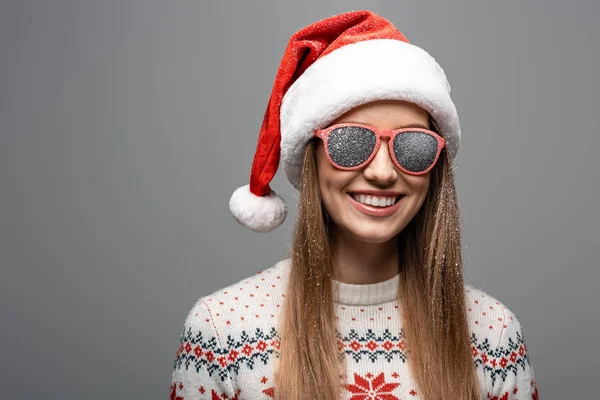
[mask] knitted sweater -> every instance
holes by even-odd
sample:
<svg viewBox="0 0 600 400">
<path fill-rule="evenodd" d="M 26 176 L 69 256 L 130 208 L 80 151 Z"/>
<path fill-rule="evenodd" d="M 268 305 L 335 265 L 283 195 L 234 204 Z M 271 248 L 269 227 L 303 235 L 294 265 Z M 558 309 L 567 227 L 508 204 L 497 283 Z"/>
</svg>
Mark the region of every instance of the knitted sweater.
<svg viewBox="0 0 600 400">
<path fill-rule="evenodd" d="M 273 399 L 273 361 L 278 356 L 279 342 L 276 329 L 285 294 L 290 259 L 285 259 L 263 271 L 199 299 L 187 315 L 176 353 L 170 391 L 170 400 L 223 399 Z M 335 303 L 335 311 L 338 322 L 338 346 L 346 353 L 347 377 L 339 382 L 344 388 L 344 399 L 419 399 L 419 393 L 408 367 L 405 341 L 399 314 L 398 292 L 399 274 L 388 280 L 372 284 L 349 284 L 333 281 L 339 288 Z M 537 387 L 520 324 L 514 314 L 500 302 L 480 290 L 465 284 L 468 306 L 468 316 L 473 360 L 481 385 L 481 399 L 513 400 L 518 399 L 538 399 Z"/>
</svg>

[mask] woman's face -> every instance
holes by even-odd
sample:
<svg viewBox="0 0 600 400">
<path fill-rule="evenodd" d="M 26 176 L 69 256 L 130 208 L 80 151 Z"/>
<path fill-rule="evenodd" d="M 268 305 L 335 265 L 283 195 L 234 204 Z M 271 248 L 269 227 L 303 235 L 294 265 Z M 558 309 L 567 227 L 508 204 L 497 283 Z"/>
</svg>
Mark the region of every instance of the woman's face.
<svg viewBox="0 0 600 400">
<path fill-rule="evenodd" d="M 330 164 L 326 156 L 322 140 L 316 139 L 316 156 L 319 185 L 324 206 L 334 223 L 338 234 L 348 234 L 361 241 L 375 243 L 386 242 L 393 238 L 411 221 L 422 205 L 428 190 L 430 179 L 430 173 L 419 176 L 408 175 L 399 170 L 390 157 L 387 139 L 383 139 L 376 155 L 369 164 L 358 170 L 352 171 L 339 170 Z M 429 117 L 427 112 L 414 104 L 402 101 L 378 101 L 360 106 L 341 116 L 330 125 L 346 122 L 361 123 L 384 129 L 397 129 L 405 127 L 422 127 L 429 128 Z M 362 191 L 388 191 L 404 195 L 399 199 L 400 205 L 394 212 L 386 216 L 374 216 L 367 213 L 350 197 Z"/>
</svg>

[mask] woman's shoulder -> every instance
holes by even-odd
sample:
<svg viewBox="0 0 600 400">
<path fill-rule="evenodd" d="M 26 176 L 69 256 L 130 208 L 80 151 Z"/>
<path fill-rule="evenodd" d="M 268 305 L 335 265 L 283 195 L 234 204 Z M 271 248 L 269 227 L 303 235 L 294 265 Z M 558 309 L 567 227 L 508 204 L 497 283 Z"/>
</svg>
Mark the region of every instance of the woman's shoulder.
<svg viewBox="0 0 600 400">
<path fill-rule="evenodd" d="M 501 301 L 483 290 L 476 288 L 469 284 L 465 284 L 468 323 L 471 335 L 471 341 L 473 345 L 473 351 L 480 350 L 493 350 L 498 354 L 521 349 L 521 356 L 526 349 L 522 327 L 520 322 L 514 312 Z"/>
<path fill-rule="evenodd" d="M 256 371 L 259 358 L 265 366 L 267 357 L 280 347 L 275 329 L 279 311 L 285 293 L 287 260 L 281 260 L 275 264 L 246 278 L 199 298 L 189 312 L 185 320 L 176 354 L 173 377 L 173 382 L 180 382 L 181 387 L 208 387 L 214 382 L 213 398 L 221 393 L 237 399 L 236 385 L 237 373 L 243 365 L 250 371 Z"/>
<path fill-rule="evenodd" d="M 477 331 L 486 331 L 490 334 L 500 335 L 511 325 L 518 324 L 518 321 L 514 313 L 500 300 L 481 289 L 475 287 L 469 284 L 465 284 L 465 290 L 467 306 L 467 312 L 472 328 Z"/>
<path fill-rule="evenodd" d="M 239 331 L 253 331 L 258 327 L 264 327 L 269 330 L 277 318 L 283 302 L 287 281 L 287 269 L 289 265 L 289 259 L 284 259 L 270 266 L 234 283 L 203 296 L 198 299 L 189 312 L 186 321 L 186 325 L 192 321 L 201 321 L 208 327 L 212 326 L 218 335 L 222 332 Z"/>
<path fill-rule="evenodd" d="M 521 395 L 531 395 L 534 400 L 538 398 L 537 385 L 531 364 L 523 330 L 519 321 L 511 309 L 499 300 L 484 291 L 465 284 L 468 320 L 470 331 L 470 339 L 473 358 L 488 397 L 508 399 L 510 393 L 514 393 L 518 390 Z"/>
<path fill-rule="evenodd" d="M 234 304 L 243 301 L 248 301 L 253 302 L 260 296 L 271 297 L 273 292 L 279 292 L 283 287 L 282 282 L 287 279 L 286 269 L 289 264 L 290 259 L 283 259 L 268 267 L 258 271 L 247 277 L 202 297 L 198 300 L 213 304 L 217 303 Z"/>
</svg>

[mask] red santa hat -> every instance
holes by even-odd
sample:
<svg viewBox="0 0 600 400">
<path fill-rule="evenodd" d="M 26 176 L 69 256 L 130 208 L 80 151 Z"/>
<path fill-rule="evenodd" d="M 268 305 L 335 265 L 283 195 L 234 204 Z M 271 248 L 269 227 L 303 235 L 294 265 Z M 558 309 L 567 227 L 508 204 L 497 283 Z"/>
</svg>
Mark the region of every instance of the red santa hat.
<svg viewBox="0 0 600 400">
<path fill-rule="evenodd" d="M 280 158 L 287 178 L 296 189 L 300 190 L 301 175 L 304 147 L 312 139 L 315 129 L 323 128 L 338 117 L 359 105 L 378 100 L 403 100 L 416 104 L 428 112 L 447 141 L 447 149 L 450 159 L 454 159 L 459 146 L 460 130 L 458 115 L 450 96 L 450 86 L 442 68 L 426 51 L 408 42 L 404 35 L 389 21 L 369 11 L 356 11 L 330 17 L 312 24 L 294 34 L 290 39 L 279 67 L 260 131 L 250 177 L 250 183 L 235 190 L 229 202 L 230 209 L 237 222 L 254 231 L 267 232 L 280 226 L 288 213 L 284 200 L 268 186 L 277 171 Z"/>
</svg>

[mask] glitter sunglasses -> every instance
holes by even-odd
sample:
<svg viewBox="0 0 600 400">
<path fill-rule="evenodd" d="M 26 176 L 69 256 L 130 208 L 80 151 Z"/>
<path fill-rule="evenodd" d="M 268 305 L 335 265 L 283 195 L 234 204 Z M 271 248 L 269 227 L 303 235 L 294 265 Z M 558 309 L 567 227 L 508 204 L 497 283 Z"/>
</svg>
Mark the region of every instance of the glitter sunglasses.
<svg viewBox="0 0 600 400">
<path fill-rule="evenodd" d="M 423 175 L 430 171 L 436 163 L 443 148 L 446 144 L 446 140 L 433 131 L 425 129 L 412 127 L 392 130 L 380 129 L 372 126 L 356 123 L 344 123 L 333 125 L 325 129 L 316 130 L 314 136 L 323 140 L 325 147 L 325 152 L 330 163 L 335 167 L 342 170 L 358 170 L 367 164 L 375 157 L 383 139 L 389 139 L 388 145 L 391 158 L 396 166 L 406 174 L 415 175 Z"/>
</svg>

